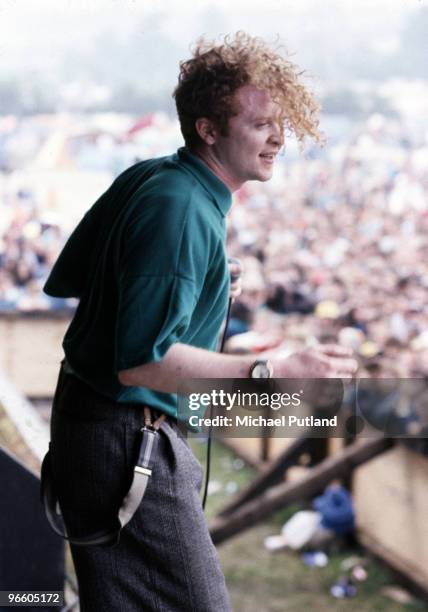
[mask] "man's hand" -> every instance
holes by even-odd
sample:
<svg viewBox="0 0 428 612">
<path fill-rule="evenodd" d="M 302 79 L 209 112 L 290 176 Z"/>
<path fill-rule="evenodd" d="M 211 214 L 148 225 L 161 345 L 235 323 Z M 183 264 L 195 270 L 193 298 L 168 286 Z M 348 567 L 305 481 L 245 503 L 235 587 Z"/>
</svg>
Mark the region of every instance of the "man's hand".
<svg viewBox="0 0 428 612">
<path fill-rule="evenodd" d="M 327 345 L 317 345 L 292 354 L 286 357 L 281 357 L 280 352 L 271 354 L 271 359 L 274 366 L 274 376 L 278 378 L 351 378 L 356 372 L 358 368 L 358 364 L 356 360 L 352 358 L 352 350 L 338 345 L 329 344 Z"/>
<path fill-rule="evenodd" d="M 230 292 L 229 297 L 234 301 L 241 294 L 242 290 L 242 265 L 235 259 L 232 261 L 228 261 L 228 265 L 229 273 L 231 277 Z M 234 276 L 239 278 L 233 279 Z"/>
</svg>

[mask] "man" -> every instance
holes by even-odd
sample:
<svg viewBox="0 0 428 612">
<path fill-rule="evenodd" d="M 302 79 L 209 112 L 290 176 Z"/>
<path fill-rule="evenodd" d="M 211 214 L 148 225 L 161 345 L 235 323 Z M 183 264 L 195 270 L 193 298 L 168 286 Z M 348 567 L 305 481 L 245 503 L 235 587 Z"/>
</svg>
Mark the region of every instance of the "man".
<svg viewBox="0 0 428 612">
<path fill-rule="evenodd" d="M 159 447 L 153 472 L 142 502 L 129 524 L 123 529 L 118 546 L 71 546 L 79 586 L 81 611 L 226 611 L 231 608 L 218 559 L 207 529 L 199 496 L 203 472 L 177 428 L 175 394 L 179 378 L 249 377 L 257 366 L 277 377 L 350 376 L 356 367 L 346 351 L 335 346 L 307 350 L 287 358 L 273 353 L 256 365 L 252 357 L 214 354 L 229 295 L 229 273 L 224 249 L 225 219 L 232 202 L 231 194 L 249 180 L 270 180 L 275 158 L 283 143 L 285 127 L 295 132 L 299 139 L 318 136 L 315 102 L 297 78 L 296 68 L 261 41 L 240 33 L 218 45 L 199 42 L 192 59 L 182 63 L 175 99 L 185 145 L 173 156 L 140 162 L 123 173 L 89 211 L 73 233 L 53 269 L 44 289 L 52 296 L 78 296 L 80 303 L 63 342 L 66 359 L 57 387 L 52 416 L 51 464 L 68 535 L 76 538 L 111 528 L 131 481 L 143 418 L 143 405 L 151 408 L 153 416 L 168 415 L 159 431 Z"/>
</svg>

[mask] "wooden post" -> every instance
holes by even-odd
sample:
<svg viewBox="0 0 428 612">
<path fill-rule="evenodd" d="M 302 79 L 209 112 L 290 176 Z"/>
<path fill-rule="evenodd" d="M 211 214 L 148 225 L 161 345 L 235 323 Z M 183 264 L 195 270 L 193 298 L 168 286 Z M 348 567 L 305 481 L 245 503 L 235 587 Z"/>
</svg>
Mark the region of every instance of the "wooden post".
<svg viewBox="0 0 428 612">
<path fill-rule="evenodd" d="M 259 497 L 248 502 L 231 515 L 226 517 L 217 517 L 211 524 L 210 532 L 214 543 L 218 544 L 265 519 L 269 515 L 293 502 L 305 500 L 320 492 L 335 478 L 344 478 L 360 465 L 389 449 L 394 444 L 391 439 L 380 437 L 353 444 L 334 456 L 326 459 L 308 471 L 308 473 L 295 483 L 284 483 L 271 488 Z"/>
<path fill-rule="evenodd" d="M 250 500 L 260 495 L 267 489 L 279 483 L 283 479 L 285 471 L 291 466 L 296 464 L 300 456 L 304 453 L 310 450 L 311 439 L 306 437 L 302 437 L 294 440 L 276 459 L 266 466 L 261 469 L 259 474 L 254 479 L 247 488 L 240 493 L 227 505 L 220 511 L 219 516 L 226 516 L 232 514 L 239 507 Z"/>
</svg>

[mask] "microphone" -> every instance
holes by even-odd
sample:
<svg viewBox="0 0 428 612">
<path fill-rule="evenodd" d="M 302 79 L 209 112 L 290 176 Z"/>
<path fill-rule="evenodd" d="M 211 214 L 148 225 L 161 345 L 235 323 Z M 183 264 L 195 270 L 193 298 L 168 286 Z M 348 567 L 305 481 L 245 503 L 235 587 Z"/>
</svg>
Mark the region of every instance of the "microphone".
<svg viewBox="0 0 428 612">
<path fill-rule="evenodd" d="M 228 257 L 227 261 L 229 265 L 232 264 L 239 266 L 239 271 L 233 272 L 230 273 L 230 279 L 231 283 L 236 282 L 241 277 L 243 269 L 242 268 L 242 264 L 240 260 L 238 258 L 234 257 Z"/>
</svg>

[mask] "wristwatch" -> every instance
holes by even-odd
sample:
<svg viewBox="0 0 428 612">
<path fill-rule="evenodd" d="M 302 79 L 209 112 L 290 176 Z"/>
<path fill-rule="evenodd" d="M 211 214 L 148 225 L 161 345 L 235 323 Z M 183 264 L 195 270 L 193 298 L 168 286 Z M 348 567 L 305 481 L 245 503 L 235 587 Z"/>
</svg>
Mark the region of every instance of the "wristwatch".
<svg viewBox="0 0 428 612">
<path fill-rule="evenodd" d="M 273 377 L 273 366 L 269 360 L 262 359 L 260 360 L 256 360 L 251 366 L 249 372 L 249 378 L 254 379 L 268 379 Z"/>
</svg>

